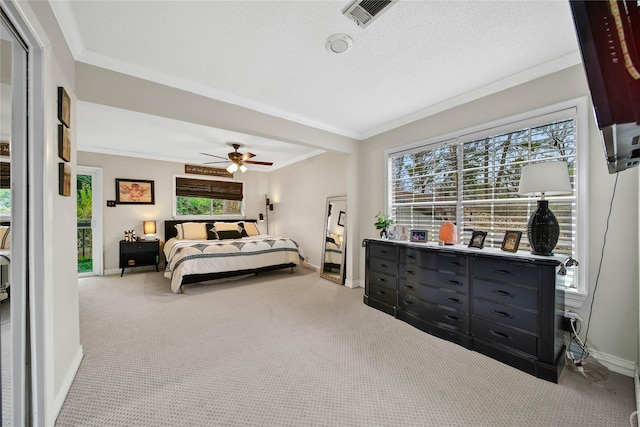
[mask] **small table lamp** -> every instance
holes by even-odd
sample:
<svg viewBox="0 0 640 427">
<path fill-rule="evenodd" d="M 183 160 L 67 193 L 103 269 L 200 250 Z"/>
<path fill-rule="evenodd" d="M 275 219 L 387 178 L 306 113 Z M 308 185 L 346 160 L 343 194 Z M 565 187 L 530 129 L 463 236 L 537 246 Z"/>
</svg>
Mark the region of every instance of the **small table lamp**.
<svg viewBox="0 0 640 427">
<path fill-rule="evenodd" d="M 155 239 L 156 227 L 156 221 L 144 221 L 143 225 L 145 237 L 145 239 Z"/>
<path fill-rule="evenodd" d="M 558 240 L 560 230 L 556 217 L 549 208 L 545 195 L 554 195 L 569 194 L 573 191 L 570 182 L 567 163 L 562 161 L 527 164 L 522 168 L 518 191 L 519 195 L 541 196 L 537 203 L 537 209 L 530 217 L 527 228 L 527 236 L 532 249 L 530 253 L 538 255 L 551 256 Z"/>
</svg>

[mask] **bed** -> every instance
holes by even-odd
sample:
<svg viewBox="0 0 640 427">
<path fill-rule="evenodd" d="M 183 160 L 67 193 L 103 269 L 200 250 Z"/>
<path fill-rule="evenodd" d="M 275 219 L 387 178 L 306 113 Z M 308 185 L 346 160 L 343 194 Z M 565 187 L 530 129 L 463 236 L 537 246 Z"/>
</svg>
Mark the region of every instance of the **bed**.
<svg viewBox="0 0 640 427">
<path fill-rule="evenodd" d="M 163 250 L 166 262 L 164 276 L 171 280 L 171 290 L 175 293 L 183 293 L 183 285 L 205 281 L 257 273 L 279 269 L 290 268 L 292 273 L 299 264 L 304 260 L 304 256 L 297 243 L 290 238 L 260 234 L 256 225 L 256 220 L 183 220 L 165 220 L 165 243 Z"/>
</svg>

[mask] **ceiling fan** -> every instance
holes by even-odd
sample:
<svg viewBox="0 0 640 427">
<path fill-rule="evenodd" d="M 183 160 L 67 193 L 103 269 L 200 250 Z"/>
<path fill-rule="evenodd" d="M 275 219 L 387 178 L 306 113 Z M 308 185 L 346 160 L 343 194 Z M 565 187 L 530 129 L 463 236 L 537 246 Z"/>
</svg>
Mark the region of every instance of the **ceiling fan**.
<svg viewBox="0 0 640 427">
<path fill-rule="evenodd" d="M 228 159 L 223 157 L 206 153 L 200 153 L 200 154 L 218 158 L 223 160 L 203 163 L 205 164 L 226 163 L 231 161 L 231 164 L 226 168 L 229 173 L 235 172 L 239 169 L 243 173 L 249 168 L 244 164 L 254 164 L 259 165 L 272 166 L 273 162 L 254 161 L 249 159 L 256 156 L 255 154 L 248 152 L 243 154 L 238 152 L 238 150 L 242 145 L 238 143 L 229 143 L 228 145 L 232 146 L 235 151 L 228 153 Z"/>
</svg>

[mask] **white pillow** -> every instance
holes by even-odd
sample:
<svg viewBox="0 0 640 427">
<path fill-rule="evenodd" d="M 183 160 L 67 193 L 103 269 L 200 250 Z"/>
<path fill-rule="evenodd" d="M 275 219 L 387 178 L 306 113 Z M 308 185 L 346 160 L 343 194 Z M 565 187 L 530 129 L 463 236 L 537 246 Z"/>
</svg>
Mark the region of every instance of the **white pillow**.
<svg viewBox="0 0 640 427">
<path fill-rule="evenodd" d="M 241 228 L 238 222 L 234 223 L 216 222 L 214 225 L 214 231 L 241 231 Z"/>
<path fill-rule="evenodd" d="M 186 223 L 176 224 L 175 227 L 177 231 L 177 238 L 181 240 L 207 240 L 208 236 L 207 233 L 207 223 L 202 223 L 188 222 Z"/>
</svg>

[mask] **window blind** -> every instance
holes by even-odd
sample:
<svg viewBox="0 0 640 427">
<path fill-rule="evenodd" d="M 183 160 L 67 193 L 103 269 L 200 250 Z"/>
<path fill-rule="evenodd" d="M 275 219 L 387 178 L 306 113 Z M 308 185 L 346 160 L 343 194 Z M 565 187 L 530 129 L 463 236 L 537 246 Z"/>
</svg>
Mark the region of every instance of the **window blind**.
<svg viewBox="0 0 640 427">
<path fill-rule="evenodd" d="M 204 198 L 215 199 L 241 201 L 243 198 L 243 184 L 236 182 L 209 180 L 176 177 L 176 195 L 179 196 Z"/>
<path fill-rule="evenodd" d="M 564 161 L 568 163 L 574 193 L 568 196 L 546 197 L 559 223 L 561 236 L 554 252 L 568 255 L 573 254 L 576 228 L 575 164 L 575 114 L 569 109 L 558 118 L 556 113 L 551 121 L 518 123 L 503 127 L 495 134 L 485 131 L 462 136 L 444 143 L 427 145 L 404 152 L 394 153 L 389 156 L 390 174 L 390 202 L 391 213 L 399 226 L 430 230 L 429 240 L 437 241 L 440 226 L 445 220 L 458 224 L 459 242 L 468 244 L 473 230 L 487 231 L 485 246 L 500 247 L 506 230 L 526 230 L 529 217 L 537 207 L 537 198 L 518 195 L 521 168 L 526 164 L 544 161 Z M 530 249 L 525 232 L 519 249 Z"/>
</svg>

